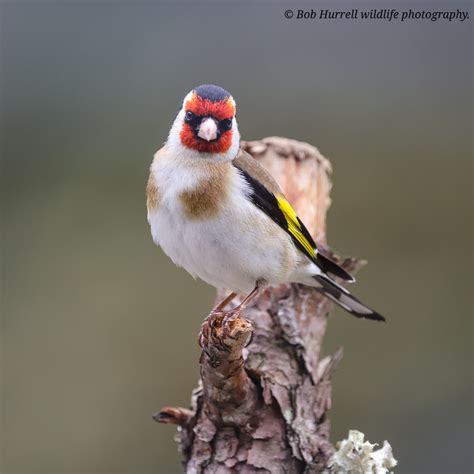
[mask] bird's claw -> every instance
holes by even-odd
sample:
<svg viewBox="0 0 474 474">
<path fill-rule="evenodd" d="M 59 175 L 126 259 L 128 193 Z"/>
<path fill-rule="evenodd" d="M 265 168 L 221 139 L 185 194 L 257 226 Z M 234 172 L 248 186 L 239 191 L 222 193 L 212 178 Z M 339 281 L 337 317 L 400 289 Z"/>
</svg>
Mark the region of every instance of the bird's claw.
<svg viewBox="0 0 474 474">
<path fill-rule="evenodd" d="M 207 345 L 211 331 L 214 329 L 217 316 L 221 315 L 221 312 L 213 311 L 204 319 L 199 332 L 198 343 L 203 350 Z"/>
<path fill-rule="evenodd" d="M 239 308 L 235 308 L 225 313 L 221 324 L 222 324 L 222 334 L 224 338 L 227 337 L 232 337 L 230 334 L 230 330 L 231 330 L 230 326 L 231 322 L 236 320 L 236 319 L 240 317 L 241 309 Z"/>
</svg>

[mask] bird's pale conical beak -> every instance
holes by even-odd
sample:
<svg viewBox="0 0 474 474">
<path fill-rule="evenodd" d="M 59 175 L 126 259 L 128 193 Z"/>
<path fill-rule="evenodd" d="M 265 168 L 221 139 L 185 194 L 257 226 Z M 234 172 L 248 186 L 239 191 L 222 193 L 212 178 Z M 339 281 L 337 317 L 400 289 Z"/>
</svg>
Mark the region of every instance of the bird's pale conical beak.
<svg viewBox="0 0 474 474">
<path fill-rule="evenodd" d="M 197 135 L 201 138 L 205 140 L 209 141 L 213 140 L 217 138 L 217 125 L 214 119 L 209 117 L 202 121 Z"/>
</svg>

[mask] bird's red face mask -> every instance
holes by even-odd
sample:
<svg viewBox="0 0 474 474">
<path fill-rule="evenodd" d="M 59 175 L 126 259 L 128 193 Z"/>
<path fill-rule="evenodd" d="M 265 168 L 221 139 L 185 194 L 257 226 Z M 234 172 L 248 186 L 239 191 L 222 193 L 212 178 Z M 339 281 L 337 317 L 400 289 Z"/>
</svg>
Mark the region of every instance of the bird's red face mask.
<svg viewBox="0 0 474 474">
<path fill-rule="evenodd" d="M 232 145 L 233 130 L 232 132 L 233 119 L 235 112 L 235 104 L 229 96 L 222 100 L 216 101 L 200 97 L 195 91 L 184 105 L 184 119 L 180 135 L 181 142 L 186 147 L 204 153 L 226 153 Z"/>
</svg>

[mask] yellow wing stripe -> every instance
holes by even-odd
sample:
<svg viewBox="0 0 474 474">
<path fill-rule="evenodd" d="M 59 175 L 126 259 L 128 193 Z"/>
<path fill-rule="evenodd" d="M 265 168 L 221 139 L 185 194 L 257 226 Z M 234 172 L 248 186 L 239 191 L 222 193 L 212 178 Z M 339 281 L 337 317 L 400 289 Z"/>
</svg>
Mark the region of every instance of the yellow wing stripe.
<svg viewBox="0 0 474 474">
<path fill-rule="evenodd" d="M 317 252 L 303 234 L 301 226 L 299 222 L 296 214 L 294 210 L 291 206 L 286 199 L 281 196 L 276 196 L 278 206 L 282 212 L 284 216 L 288 226 L 288 230 L 292 235 L 303 247 L 307 251 L 310 256 L 315 257 Z"/>
</svg>

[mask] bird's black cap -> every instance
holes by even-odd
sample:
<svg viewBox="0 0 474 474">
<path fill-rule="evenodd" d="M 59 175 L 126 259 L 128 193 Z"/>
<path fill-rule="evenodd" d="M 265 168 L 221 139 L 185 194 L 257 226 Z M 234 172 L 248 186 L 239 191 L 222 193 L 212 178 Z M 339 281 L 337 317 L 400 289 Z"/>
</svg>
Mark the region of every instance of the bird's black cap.
<svg viewBox="0 0 474 474">
<path fill-rule="evenodd" d="M 218 102 L 223 101 L 232 96 L 229 92 L 222 88 L 218 86 L 210 84 L 207 84 L 198 86 L 194 90 L 197 95 L 204 99 L 214 102 Z"/>
</svg>

